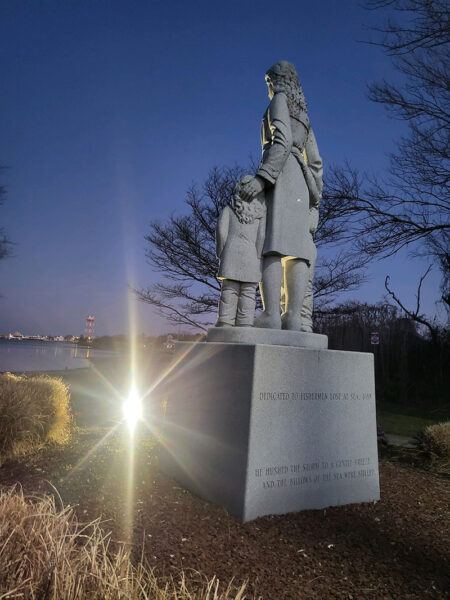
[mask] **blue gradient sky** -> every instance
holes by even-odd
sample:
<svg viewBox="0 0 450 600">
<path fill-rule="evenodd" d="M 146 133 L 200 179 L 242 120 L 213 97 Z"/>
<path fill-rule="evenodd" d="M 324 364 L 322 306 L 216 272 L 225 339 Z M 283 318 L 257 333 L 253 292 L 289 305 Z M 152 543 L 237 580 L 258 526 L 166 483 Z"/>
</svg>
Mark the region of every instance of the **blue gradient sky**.
<svg viewBox="0 0 450 600">
<path fill-rule="evenodd" d="M 386 168 L 386 155 L 405 126 L 386 117 L 383 108 L 366 100 L 366 83 L 393 74 L 389 60 L 377 48 L 357 42 L 371 36 L 365 27 L 380 22 L 380 14 L 366 11 L 353 1 L 290 2 L 246 1 L 112 0 L 44 1 L 0 0 L 0 42 L 2 91 L 0 95 L 0 163 L 10 167 L 0 175 L 8 190 L 7 202 L 0 210 L 0 223 L 15 243 L 15 256 L 0 263 L 0 332 L 20 330 L 25 333 L 80 334 L 87 314 L 95 315 L 97 335 L 128 332 L 128 285 L 146 286 L 158 279 L 146 263 L 144 235 L 151 220 L 181 209 L 186 189 L 194 181 L 201 181 L 213 165 L 248 164 L 249 156 L 259 157 L 259 121 L 268 101 L 263 73 L 275 61 L 285 59 L 296 63 L 310 110 L 310 115 L 325 165 L 342 163 L 348 157 L 356 167 L 380 173 Z M 382 299 L 384 276 L 389 273 L 399 294 L 412 299 L 418 277 L 417 266 L 404 255 L 372 265 L 370 282 L 350 297 L 373 301 Z M 168 331 L 168 326 L 146 304 L 135 307 L 139 320 L 138 330 L 150 334 Z M 439 279 L 434 275 L 426 285 L 423 308 L 432 313 Z"/>
</svg>

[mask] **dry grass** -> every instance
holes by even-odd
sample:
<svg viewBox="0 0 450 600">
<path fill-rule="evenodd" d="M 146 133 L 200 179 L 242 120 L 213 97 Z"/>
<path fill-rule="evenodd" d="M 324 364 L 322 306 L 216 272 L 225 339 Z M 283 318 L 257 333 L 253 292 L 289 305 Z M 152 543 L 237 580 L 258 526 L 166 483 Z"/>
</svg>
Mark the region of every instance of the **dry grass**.
<svg viewBox="0 0 450 600">
<path fill-rule="evenodd" d="M 450 421 L 445 422 L 426 427 L 423 436 L 423 444 L 430 453 L 439 459 L 444 461 L 448 464 L 450 464 Z"/>
<path fill-rule="evenodd" d="M 142 558 L 136 566 L 131 562 L 129 552 L 124 544 L 112 544 L 110 537 L 104 533 L 98 520 L 85 525 L 78 523 L 71 507 L 57 511 L 54 498 L 48 496 L 30 499 L 25 498 L 20 490 L 10 489 L 0 493 L 0 600 L 11 598 L 20 598 L 24 600 L 126 600 L 242 600 L 246 599 L 245 584 L 236 590 L 231 583 L 224 592 L 219 592 L 219 582 L 215 579 L 199 584 L 199 576 L 193 578 L 198 582 L 192 585 L 188 583 L 187 576 L 181 573 L 177 582 L 174 578 L 157 579 Z"/>
<path fill-rule="evenodd" d="M 70 432 L 71 416 L 68 388 L 61 379 L 44 376 L 17 376 L 8 373 L 0 375 L 0 464 L 8 457 L 24 454 L 33 450 L 45 443 L 64 443 L 68 440 Z"/>
</svg>

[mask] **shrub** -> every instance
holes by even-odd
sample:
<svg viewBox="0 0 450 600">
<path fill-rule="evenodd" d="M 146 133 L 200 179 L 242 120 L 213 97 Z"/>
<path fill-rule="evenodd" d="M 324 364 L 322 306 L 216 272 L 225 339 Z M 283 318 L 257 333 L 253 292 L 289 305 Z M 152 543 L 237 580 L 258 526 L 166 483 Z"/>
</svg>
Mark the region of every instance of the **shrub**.
<svg viewBox="0 0 450 600">
<path fill-rule="evenodd" d="M 193 590 L 182 573 L 177 580 L 171 578 L 157 579 L 150 568 L 145 565 L 142 558 L 136 566 L 131 562 L 129 552 L 123 544 L 117 544 L 113 552 L 111 538 L 103 532 L 98 519 L 84 526 L 77 521 L 73 509 L 65 508 L 58 512 L 53 497 L 47 496 L 31 500 L 24 497 L 22 493 L 13 488 L 0 493 L 0 598 L 21 598 L 25 600 L 60 598 L 67 600 L 147 600 L 242 600 L 246 598 L 244 585 L 233 591 L 231 583 L 223 593 L 219 593 L 219 581 L 214 578 Z"/>
<path fill-rule="evenodd" d="M 71 418 L 68 389 L 61 379 L 48 377 L 44 375 L 26 377 L 7 374 L 0 374 L 0 463 L 7 458 L 16 455 L 24 454 L 35 449 L 45 443 L 52 443 L 63 444 L 69 439 Z"/>
<path fill-rule="evenodd" d="M 450 421 L 442 423 L 429 426 L 425 428 L 423 438 L 424 444 L 429 452 L 442 459 L 446 459 L 450 461 Z"/>
</svg>

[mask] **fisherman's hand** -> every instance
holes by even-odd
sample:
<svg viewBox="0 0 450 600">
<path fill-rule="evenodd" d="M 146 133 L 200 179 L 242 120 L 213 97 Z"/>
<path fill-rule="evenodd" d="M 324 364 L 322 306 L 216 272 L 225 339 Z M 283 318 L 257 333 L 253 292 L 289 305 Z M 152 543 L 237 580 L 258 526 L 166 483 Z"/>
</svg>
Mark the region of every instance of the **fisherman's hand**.
<svg viewBox="0 0 450 600">
<path fill-rule="evenodd" d="M 260 176 L 256 176 L 250 178 L 242 184 L 240 193 L 242 200 L 249 202 L 257 195 L 264 190 L 264 181 Z"/>
</svg>

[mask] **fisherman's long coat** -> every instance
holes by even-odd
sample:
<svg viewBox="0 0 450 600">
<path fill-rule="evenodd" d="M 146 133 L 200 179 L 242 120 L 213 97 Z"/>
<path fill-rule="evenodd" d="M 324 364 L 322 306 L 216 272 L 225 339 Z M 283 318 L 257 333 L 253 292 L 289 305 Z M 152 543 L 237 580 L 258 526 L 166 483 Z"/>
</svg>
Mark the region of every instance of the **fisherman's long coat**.
<svg viewBox="0 0 450 600">
<path fill-rule="evenodd" d="M 286 94 L 276 92 L 263 118 L 261 127 L 262 159 L 257 174 L 266 181 L 265 195 L 267 208 L 267 220 L 265 241 L 262 255 L 274 254 L 304 259 L 312 263 L 314 250 L 310 242 L 309 227 L 310 192 L 305 177 L 305 169 L 309 169 L 308 177 L 316 183 L 319 195 L 322 189 L 322 164 L 314 134 L 310 126 L 307 114 L 302 112 L 301 120 L 291 117 L 288 108 Z M 307 154 L 307 166 L 301 154 L 302 150 Z"/>
</svg>

